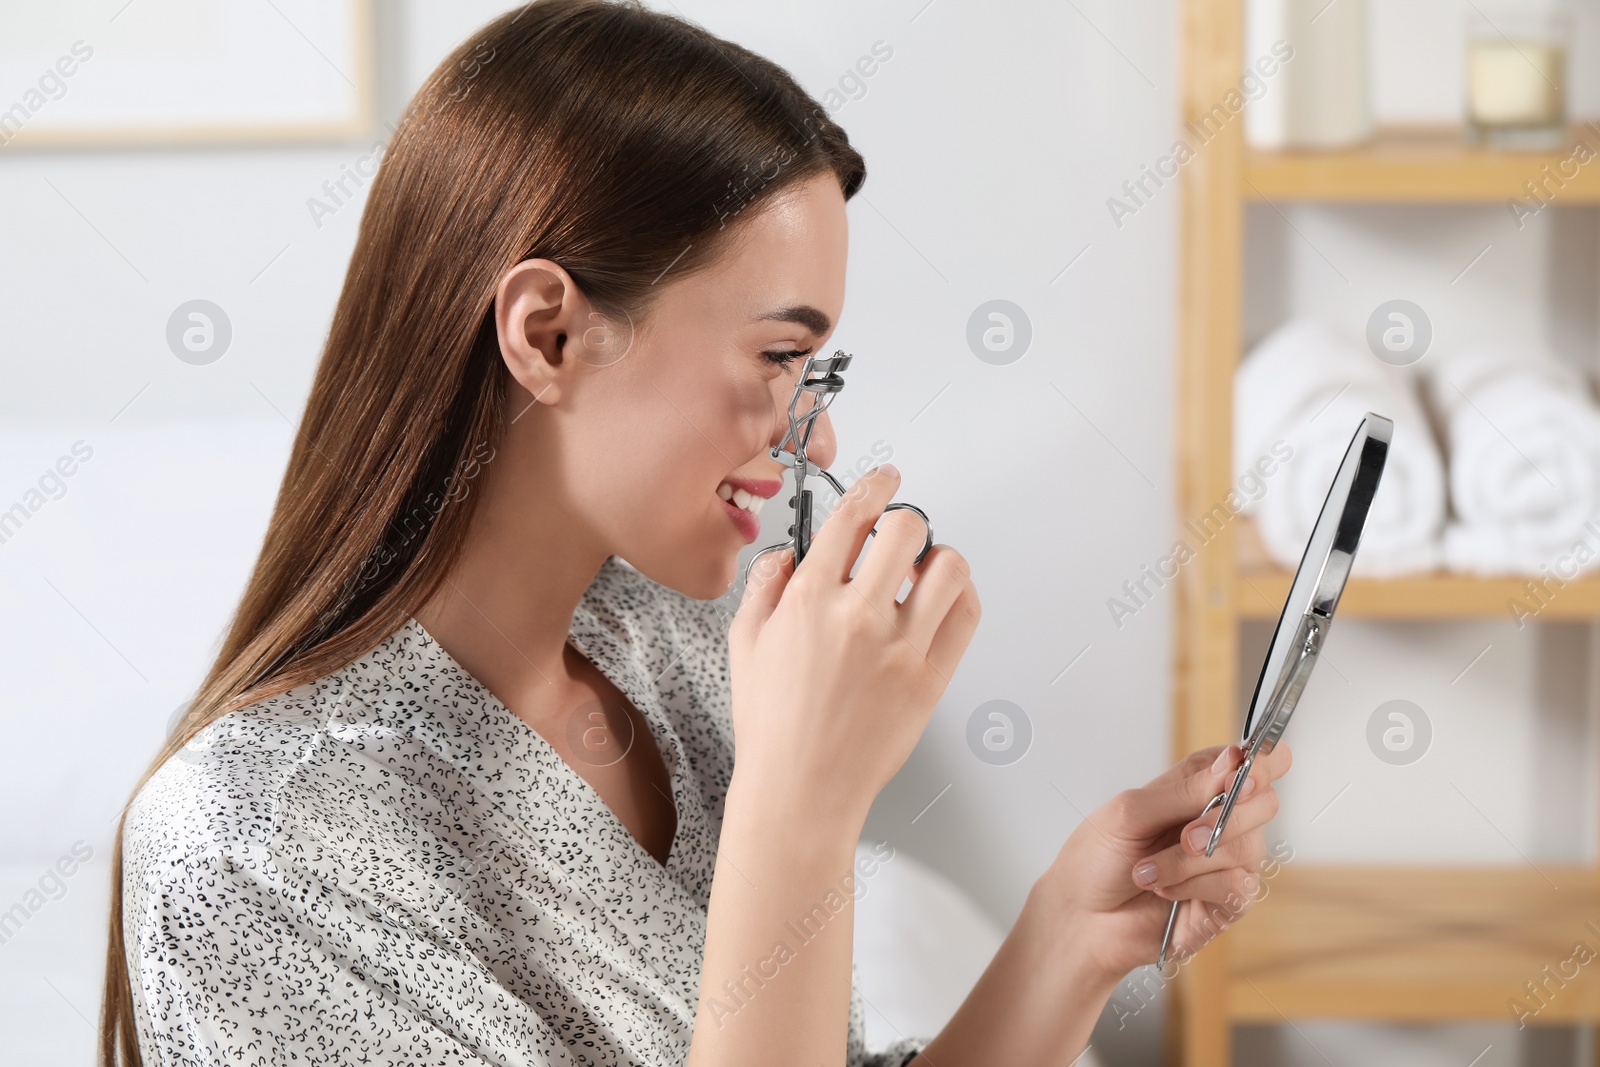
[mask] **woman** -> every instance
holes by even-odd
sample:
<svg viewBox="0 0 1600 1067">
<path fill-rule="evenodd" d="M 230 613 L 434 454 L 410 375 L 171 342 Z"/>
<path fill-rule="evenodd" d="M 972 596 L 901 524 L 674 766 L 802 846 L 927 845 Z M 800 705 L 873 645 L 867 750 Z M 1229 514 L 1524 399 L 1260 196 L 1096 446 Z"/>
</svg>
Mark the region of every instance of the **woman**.
<svg viewBox="0 0 1600 1067">
<path fill-rule="evenodd" d="M 847 202 L 866 174 L 844 133 L 779 67 L 695 27 L 624 2 L 541 0 L 494 21 L 459 48 L 418 92 L 384 156 L 260 558 L 212 671 L 131 803 L 120 831 L 102 1032 L 103 1063 L 320 1064 L 965 1064 L 1070 1062 L 1120 976 L 1155 957 L 1170 900 L 1225 903 L 1185 909 L 1176 944 L 1190 952 L 1246 908 L 1287 747 L 1263 762 L 1212 859 L 1178 837 L 1238 762 L 1237 749 L 1206 749 L 1090 816 L 1037 884 L 995 960 L 945 1031 L 868 1053 L 851 965 L 853 853 L 872 799 L 908 757 L 974 632 L 980 608 L 962 556 L 941 544 L 913 567 L 924 530 L 906 511 L 883 513 L 899 482 L 888 465 L 863 475 L 830 516 L 798 569 L 789 553 L 765 557 L 730 626 L 716 608 L 783 470 L 767 451 L 781 442 L 798 361 L 827 345 L 844 300 Z M 825 413 L 810 442 L 811 459 L 829 465 L 836 445 Z"/>
</svg>

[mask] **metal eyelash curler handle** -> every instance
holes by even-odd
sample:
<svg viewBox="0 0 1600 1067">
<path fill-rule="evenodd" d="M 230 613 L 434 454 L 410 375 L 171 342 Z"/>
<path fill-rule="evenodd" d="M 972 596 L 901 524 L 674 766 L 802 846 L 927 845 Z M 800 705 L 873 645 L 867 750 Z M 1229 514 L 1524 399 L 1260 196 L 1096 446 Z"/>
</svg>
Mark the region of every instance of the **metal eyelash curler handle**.
<svg viewBox="0 0 1600 1067">
<path fill-rule="evenodd" d="M 810 468 L 806 451 L 815 420 L 845 385 L 840 373 L 851 363 L 852 355 L 836 350 L 833 356 L 822 358 L 812 356 L 807 358 L 787 410 L 789 426 L 783 439 L 768 451 L 771 456 L 792 468 L 796 492 L 789 502 L 793 509 L 793 522 L 789 529 L 790 541 L 765 547 L 752 556 L 745 571 L 746 585 L 756 561 L 764 555 L 793 546 L 795 553 L 795 567 L 799 565 L 810 548 L 812 539 L 812 492 L 803 485 L 807 476 L 813 472 L 826 479 L 839 496 L 844 496 L 846 490 L 831 473 L 821 468 Z M 888 504 L 883 511 L 902 509 L 916 512 L 927 528 L 924 544 L 912 564 L 920 564 L 933 545 L 933 530 L 928 515 L 915 505 L 901 502 Z M 805 413 L 798 410 L 801 399 L 808 393 L 815 398 Z M 793 459 L 788 461 L 785 449 L 793 441 Z"/>
</svg>

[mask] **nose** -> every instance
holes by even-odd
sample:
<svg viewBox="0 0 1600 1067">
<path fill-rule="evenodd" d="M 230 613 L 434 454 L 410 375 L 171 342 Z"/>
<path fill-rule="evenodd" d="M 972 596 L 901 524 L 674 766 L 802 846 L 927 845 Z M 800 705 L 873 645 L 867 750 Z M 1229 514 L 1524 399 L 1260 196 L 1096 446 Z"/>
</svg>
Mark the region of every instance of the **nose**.
<svg viewBox="0 0 1600 1067">
<path fill-rule="evenodd" d="M 809 439 L 806 447 L 808 462 L 812 467 L 831 468 L 837 453 L 837 440 L 829 413 L 825 410 L 812 419 Z M 788 398 L 785 397 L 783 404 L 778 407 L 776 428 L 771 442 L 774 447 L 786 436 L 789 427 L 788 412 Z M 797 408 L 797 414 L 803 415 L 814 401 L 816 394 L 807 392 Z M 784 444 L 784 450 L 793 453 L 795 448 L 794 441 Z"/>
<path fill-rule="evenodd" d="M 837 455 L 837 439 L 829 414 L 825 411 L 818 416 L 807 448 L 808 460 L 823 468 L 831 468 Z"/>
</svg>

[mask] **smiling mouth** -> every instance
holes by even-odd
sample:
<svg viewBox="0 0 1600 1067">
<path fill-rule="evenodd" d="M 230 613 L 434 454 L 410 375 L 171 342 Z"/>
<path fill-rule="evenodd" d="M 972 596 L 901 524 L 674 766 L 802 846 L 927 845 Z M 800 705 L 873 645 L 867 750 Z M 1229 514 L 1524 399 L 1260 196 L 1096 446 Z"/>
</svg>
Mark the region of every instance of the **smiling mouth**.
<svg viewBox="0 0 1600 1067">
<path fill-rule="evenodd" d="M 732 504 L 749 512 L 758 517 L 767 498 L 755 495 L 742 488 L 730 486 L 726 481 L 717 486 L 717 494 L 724 501 Z"/>
<path fill-rule="evenodd" d="M 716 491 L 719 498 L 758 517 L 764 503 L 780 491 L 783 483 L 780 479 L 726 478 L 718 485 Z"/>
<path fill-rule="evenodd" d="M 782 479 L 727 478 L 717 486 L 716 493 L 723 505 L 726 513 L 738 529 L 746 543 L 753 542 L 760 534 L 760 512 L 765 502 L 782 489 Z"/>
</svg>

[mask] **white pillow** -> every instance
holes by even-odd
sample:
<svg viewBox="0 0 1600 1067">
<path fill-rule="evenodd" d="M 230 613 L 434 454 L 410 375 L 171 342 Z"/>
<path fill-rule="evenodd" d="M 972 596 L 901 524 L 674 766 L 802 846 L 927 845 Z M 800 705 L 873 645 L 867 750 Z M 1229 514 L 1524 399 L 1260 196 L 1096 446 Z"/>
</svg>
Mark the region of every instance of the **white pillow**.
<svg viewBox="0 0 1600 1067">
<path fill-rule="evenodd" d="M 906 852 L 881 841 L 862 841 L 857 847 L 858 898 L 855 903 L 854 946 L 858 985 L 865 1003 L 867 1047 L 880 1049 L 899 1036 L 933 1037 L 943 1028 L 971 990 L 1003 942 L 1006 933 L 955 884 Z M 1092 1050 L 1082 1056 L 1074 1067 L 1101 1067 Z"/>
</svg>

